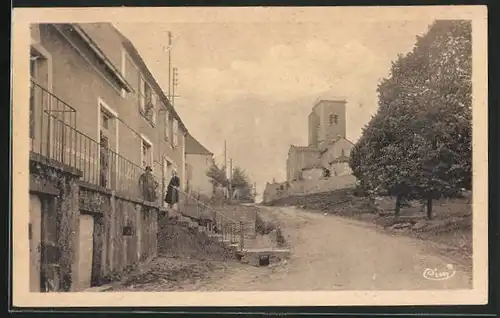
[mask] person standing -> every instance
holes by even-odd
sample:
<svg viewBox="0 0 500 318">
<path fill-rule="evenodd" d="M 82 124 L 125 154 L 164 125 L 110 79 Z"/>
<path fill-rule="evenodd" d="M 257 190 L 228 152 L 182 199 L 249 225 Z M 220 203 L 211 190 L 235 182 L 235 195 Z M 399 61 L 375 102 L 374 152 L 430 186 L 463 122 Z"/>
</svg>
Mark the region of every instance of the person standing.
<svg viewBox="0 0 500 318">
<path fill-rule="evenodd" d="M 168 186 L 167 193 L 165 199 L 165 201 L 171 209 L 173 206 L 179 202 L 179 196 L 178 189 L 180 185 L 180 180 L 175 169 L 172 172 L 172 178 L 171 178 Z"/>
<path fill-rule="evenodd" d="M 139 180 L 139 185 L 143 195 L 145 201 L 152 202 L 156 201 L 156 188 L 158 187 L 158 183 L 156 182 L 152 173 L 152 169 L 150 166 L 146 166 L 145 171 L 140 177 Z"/>
</svg>

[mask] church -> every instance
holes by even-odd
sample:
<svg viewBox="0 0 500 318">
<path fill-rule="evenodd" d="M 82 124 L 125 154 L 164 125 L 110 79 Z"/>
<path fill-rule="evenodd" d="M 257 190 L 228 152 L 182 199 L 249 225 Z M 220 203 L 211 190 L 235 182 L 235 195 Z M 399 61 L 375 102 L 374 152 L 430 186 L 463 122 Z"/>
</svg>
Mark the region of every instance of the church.
<svg viewBox="0 0 500 318">
<path fill-rule="evenodd" d="M 301 146 L 291 145 L 289 149 L 286 163 L 287 175 L 287 182 L 292 182 L 302 180 L 318 179 L 322 177 L 331 177 L 349 175 L 352 173 L 348 163 L 350 154 L 354 144 L 346 138 L 346 100 L 319 100 L 314 106 L 308 117 L 308 146 Z"/>
</svg>

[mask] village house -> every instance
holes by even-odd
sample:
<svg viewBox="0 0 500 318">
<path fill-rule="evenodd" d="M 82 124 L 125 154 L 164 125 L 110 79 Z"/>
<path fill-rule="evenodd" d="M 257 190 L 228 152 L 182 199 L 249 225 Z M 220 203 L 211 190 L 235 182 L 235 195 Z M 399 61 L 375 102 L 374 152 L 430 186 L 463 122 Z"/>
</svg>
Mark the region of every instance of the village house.
<svg viewBox="0 0 500 318">
<path fill-rule="evenodd" d="M 188 166 L 188 185 L 189 191 L 207 198 L 211 198 L 214 189 L 209 177 L 207 176 L 207 172 L 214 163 L 213 153 L 208 150 L 197 140 L 190 134 L 188 133 L 186 137 L 186 145 L 185 149 L 186 155 L 186 162 Z"/>
<path fill-rule="evenodd" d="M 155 256 L 158 217 L 163 213 L 163 199 L 173 168 L 178 171 L 182 188 L 186 187 L 185 148 L 186 127 L 132 43 L 110 24 L 106 23 L 89 24 L 31 24 L 30 85 L 30 222 L 29 226 L 30 244 L 30 291 L 66 290 L 76 291 L 100 284 L 127 266 Z M 147 166 L 151 167 L 157 184 L 140 182 L 151 178 L 142 176 Z M 145 183 L 153 186 L 142 187 Z"/>
</svg>

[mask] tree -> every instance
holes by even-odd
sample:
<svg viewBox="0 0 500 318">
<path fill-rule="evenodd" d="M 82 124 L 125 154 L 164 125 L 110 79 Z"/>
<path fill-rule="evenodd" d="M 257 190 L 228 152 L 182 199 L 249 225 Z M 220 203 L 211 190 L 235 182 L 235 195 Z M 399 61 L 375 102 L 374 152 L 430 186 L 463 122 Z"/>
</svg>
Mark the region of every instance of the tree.
<svg viewBox="0 0 500 318">
<path fill-rule="evenodd" d="M 470 189 L 472 180 L 472 130 L 471 119 L 472 91 L 471 26 L 470 21 L 448 21 L 435 21 L 424 36 L 418 37 L 413 50 L 405 55 L 400 55 L 392 64 L 390 76 L 381 81 L 377 89 L 379 97 L 379 110 L 364 128 L 362 136 L 351 153 L 350 164 L 354 174 L 360 181 L 360 187 L 380 195 L 396 196 L 396 215 L 403 199 L 418 199 L 427 201 L 427 217 L 432 218 L 432 201 L 440 197 L 451 197 L 460 196 L 462 188 Z"/>
<path fill-rule="evenodd" d="M 253 187 L 245 170 L 240 167 L 236 166 L 233 170 L 232 174 L 231 183 L 233 189 L 237 189 L 239 193 L 241 200 L 249 200 L 253 202 L 255 198 Z"/>
<path fill-rule="evenodd" d="M 218 186 L 226 187 L 229 185 L 229 181 L 226 175 L 224 166 L 220 166 L 220 167 L 214 162 L 213 164 L 205 174 L 209 177 L 210 181 L 214 187 L 214 188 Z"/>
</svg>

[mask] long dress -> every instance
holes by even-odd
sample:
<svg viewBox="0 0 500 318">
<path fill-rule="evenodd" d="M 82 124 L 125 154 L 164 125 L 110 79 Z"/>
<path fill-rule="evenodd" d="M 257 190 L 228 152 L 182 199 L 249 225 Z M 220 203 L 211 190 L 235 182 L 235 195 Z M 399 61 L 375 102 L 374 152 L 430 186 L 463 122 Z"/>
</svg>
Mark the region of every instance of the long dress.
<svg viewBox="0 0 500 318">
<path fill-rule="evenodd" d="M 178 191 L 177 189 L 180 185 L 180 181 L 179 177 L 175 176 L 173 176 L 170 181 L 168 186 L 167 193 L 165 198 L 165 202 L 169 204 L 174 204 L 178 203 L 179 199 Z"/>
</svg>

